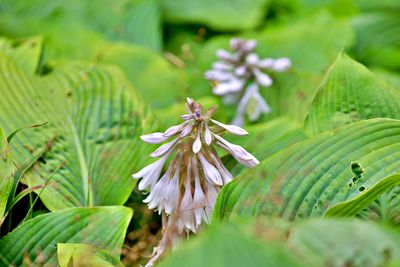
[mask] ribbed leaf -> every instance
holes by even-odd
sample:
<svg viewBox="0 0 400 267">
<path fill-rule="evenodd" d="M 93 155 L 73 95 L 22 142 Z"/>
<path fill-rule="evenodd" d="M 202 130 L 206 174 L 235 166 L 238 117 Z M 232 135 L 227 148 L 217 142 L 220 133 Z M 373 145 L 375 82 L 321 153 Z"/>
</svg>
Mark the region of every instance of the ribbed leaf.
<svg viewBox="0 0 400 267">
<path fill-rule="evenodd" d="M 384 12 L 376 12 L 366 13 L 354 18 L 353 20 L 353 24 L 356 31 L 358 40 L 356 52 L 361 61 L 369 65 L 373 65 L 390 68 L 397 70 L 400 68 L 400 35 L 398 34 L 400 30 L 400 17 L 398 16 L 400 4 L 397 3 L 397 9 L 391 8 Z M 390 1 L 395 5 L 394 3 L 399 1 Z"/>
<path fill-rule="evenodd" d="M 314 99 L 306 121 L 306 129 L 310 134 L 314 134 L 359 120 L 373 118 L 393 118 L 400 119 L 400 91 L 393 89 L 384 82 L 380 80 L 371 72 L 365 67 L 349 58 L 346 54 L 341 53 L 328 71 Z"/>
<path fill-rule="evenodd" d="M 306 138 L 303 132 L 303 127 L 295 121 L 292 120 L 287 117 L 280 117 L 265 123 L 250 126 L 245 128 L 250 134 L 244 137 L 239 135 L 239 137 L 232 135 L 226 137 L 226 139 L 235 144 L 243 146 L 246 150 L 250 151 L 259 161 L 261 161 L 287 147 Z M 241 172 L 247 168 L 240 164 L 231 156 L 227 156 L 225 159 L 225 165 L 231 172 L 235 176 L 241 173 Z"/>
<path fill-rule="evenodd" d="M 20 67 L 30 74 L 34 74 L 38 67 L 41 54 L 42 50 L 42 45 L 43 41 L 42 37 L 33 37 L 35 38 L 30 38 L 18 40 L 13 41 L 8 39 L 2 38 L 0 40 L 0 50 L 12 58 L 18 63 Z"/>
<path fill-rule="evenodd" d="M 127 227 L 132 216 L 132 211 L 128 207 L 116 207 L 80 208 L 73 208 L 38 216 L 26 222 L 18 227 L 12 232 L 0 240 L 0 260 L 3 266 L 21 266 L 23 262 L 31 264 L 35 266 L 55 266 L 57 263 L 57 243 L 84 243 L 109 251 L 113 257 L 119 257 L 120 252 L 124 239 Z"/>
<path fill-rule="evenodd" d="M 215 219 L 228 218 L 234 214 L 249 215 L 253 216 L 263 214 L 281 216 L 291 219 L 312 216 L 321 216 L 328 208 L 337 203 L 352 199 L 363 191 L 371 187 L 386 177 L 399 171 L 400 167 L 399 157 L 400 139 L 400 121 L 387 119 L 373 119 L 355 123 L 326 132 L 295 144 L 271 157 L 267 158 L 258 166 L 245 172 L 233 181 L 225 186 L 219 195 L 213 215 Z M 359 168 L 363 170 L 361 174 Z"/>
<path fill-rule="evenodd" d="M 104 267 L 123 266 L 123 264 L 117 259 L 109 254 L 108 252 L 86 244 L 65 244 L 59 243 L 57 247 L 58 263 L 60 267 L 68 267 L 89 266 Z"/>
<path fill-rule="evenodd" d="M 8 142 L 3 130 L 0 127 L 0 227 L 1 225 L 2 219 L 5 212 L 6 207 L 9 195 L 12 189 L 13 179 L 13 164 Z"/>
<path fill-rule="evenodd" d="M 221 225 L 219 226 L 212 226 L 207 229 L 205 233 L 188 242 L 169 257 L 158 266 L 163 267 L 182 267 L 191 266 L 195 267 L 206 266 L 215 267 L 228 266 L 232 267 L 253 266 L 264 266 L 275 267 L 289 266 L 293 267 L 308 266 L 297 260 L 286 248 L 272 243 L 264 243 L 261 241 L 250 237 L 230 225 Z"/>
<path fill-rule="evenodd" d="M 400 236 L 398 232 L 389 228 L 380 226 L 373 223 L 369 223 L 357 220 L 348 221 L 330 220 L 310 220 L 299 224 L 292 229 L 287 242 L 289 247 L 302 259 L 311 263 L 315 263 L 315 266 L 325 266 L 340 267 L 344 266 L 361 267 L 378 267 L 385 266 L 389 263 L 398 262 L 400 258 Z"/>
<path fill-rule="evenodd" d="M 162 45 L 162 34 L 160 21 L 161 16 L 157 1 L 149 0 L 144 1 L 108 0 L 104 0 L 100 3 L 96 1 L 78 1 L 70 0 L 49 2 L 45 0 L 33 0 L 29 1 L 17 0 L 10 2 L 6 0 L 0 0 L 0 13 L 7 14 L 2 17 L 5 27 L 0 30 L 14 36 L 26 36 L 30 34 L 47 33 L 59 35 L 60 39 L 55 42 L 66 41 L 70 43 L 85 41 L 83 40 L 76 40 L 77 36 L 71 39 L 72 35 L 68 35 L 69 27 L 74 27 L 97 31 L 109 39 L 130 41 L 131 42 L 136 42 L 149 48 L 159 51 Z M 82 36 L 84 39 L 93 37 L 92 36 Z M 68 28 L 67 32 L 60 30 Z M 75 31 L 80 32 L 80 30 L 75 29 Z M 59 31 L 59 33 L 52 32 Z"/>
<path fill-rule="evenodd" d="M 366 190 L 356 197 L 347 201 L 339 203 L 333 206 L 327 210 L 324 216 L 329 217 L 347 217 L 354 216 L 361 212 L 366 207 L 385 193 L 389 192 L 393 187 L 400 185 L 400 174 L 396 174 L 388 177 L 380 181 L 369 189 Z"/>
<path fill-rule="evenodd" d="M 116 67 L 102 66 L 90 66 L 79 63 L 61 64 L 53 67 L 50 73 L 42 77 L 28 77 L 11 59 L 4 55 L 0 55 L 0 110 L 1 116 L 0 123 L 8 133 L 22 127 L 48 121 L 45 126 L 21 132 L 14 137 L 11 150 L 17 166 L 21 166 L 33 157 L 40 156 L 40 160 L 25 174 L 25 182 L 30 186 L 45 184 L 51 176 L 51 183 L 42 192 L 41 199 L 49 209 L 54 210 L 75 206 L 123 204 L 129 196 L 135 184 L 130 175 L 145 164 L 143 160 L 148 151 L 143 150 L 146 146 L 140 141 L 139 136 L 152 130 L 152 123 L 146 108 L 136 96 L 133 89 L 122 73 Z"/>
</svg>

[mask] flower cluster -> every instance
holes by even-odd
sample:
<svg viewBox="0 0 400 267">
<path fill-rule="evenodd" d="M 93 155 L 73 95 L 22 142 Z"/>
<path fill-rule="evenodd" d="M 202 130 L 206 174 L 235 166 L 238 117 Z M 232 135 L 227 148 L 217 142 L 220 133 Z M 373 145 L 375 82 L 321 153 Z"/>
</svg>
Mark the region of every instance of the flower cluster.
<svg viewBox="0 0 400 267">
<path fill-rule="evenodd" d="M 226 125 L 211 118 L 216 111 L 216 107 L 210 109 L 203 112 L 202 106 L 189 97 L 186 104 L 188 114 L 181 116 L 183 123 L 169 128 L 163 133 L 159 132 L 141 136 L 142 141 L 152 144 L 159 144 L 171 139 L 153 152 L 150 156 L 159 159 L 132 176 L 137 179 L 142 178 L 138 185 L 139 190 L 150 190 L 149 196 L 143 201 L 152 209 L 156 209 L 164 215 L 164 233 L 162 241 L 155 251 L 155 257 L 159 257 L 167 245 L 174 242 L 173 231 L 178 235 L 183 233 L 196 232 L 203 222 L 209 222 L 212 209 L 219 191 L 222 186 L 230 181 L 233 177 L 220 160 L 214 145 L 218 146 L 229 153 L 240 163 L 251 168 L 260 163 L 256 158 L 240 146 L 230 143 L 220 135 L 226 131 L 240 136 L 249 134 L 243 129 L 234 125 Z M 168 160 L 170 160 L 165 172 L 162 171 Z"/>
<path fill-rule="evenodd" d="M 267 113 L 272 111 L 259 91 L 260 86 L 265 87 L 271 86 L 273 82 L 270 76 L 263 71 L 269 71 L 282 72 L 287 70 L 291 65 L 291 61 L 287 58 L 271 59 L 273 58 L 260 59 L 254 51 L 257 45 L 256 40 L 250 40 L 246 41 L 238 38 L 233 38 L 230 42 L 230 46 L 234 53 L 230 53 L 223 49 L 217 50 L 216 55 L 220 60 L 214 63 L 211 70 L 207 71 L 205 74 L 206 79 L 210 80 L 215 85 L 213 89 L 214 94 L 224 96 L 224 102 L 227 104 L 233 103 L 238 104 L 236 116 L 233 123 L 240 126 L 244 124 L 245 113 L 252 122 L 258 120 L 262 113 Z"/>
</svg>

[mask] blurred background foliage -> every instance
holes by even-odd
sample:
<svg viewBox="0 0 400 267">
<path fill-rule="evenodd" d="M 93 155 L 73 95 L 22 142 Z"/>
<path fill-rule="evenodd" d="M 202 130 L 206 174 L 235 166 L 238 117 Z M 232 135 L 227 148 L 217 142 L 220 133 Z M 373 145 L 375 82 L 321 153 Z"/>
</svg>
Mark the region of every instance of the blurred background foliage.
<svg viewBox="0 0 400 267">
<path fill-rule="evenodd" d="M 378 117 L 399 118 L 397 110 L 400 86 L 400 0 L 218 0 L 103 0 L 99 1 L 59 0 L 0 0 L 0 46 L 2 53 L 12 58 L 27 74 L 40 76 L 46 84 L 55 84 L 75 77 L 81 70 L 80 63 L 67 63 L 84 61 L 94 66 L 105 64 L 115 66 L 121 70 L 107 70 L 117 81 L 124 74 L 132 86 L 125 88 L 124 98 L 139 95 L 139 102 L 148 104 L 158 125 L 142 125 L 141 130 L 163 129 L 177 122 L 184 111 L 185 96 L 194 97 L 205 106 L 220 105 L 217 119 L 227 123 L 234 115 L 234 107 L 224 107 L 220 99 L 212 94 L 211 86 L 202 75 L 216 59 L 214 52 L 218 48 L 228 48 L 230 38 L 239 37 L 258 40 L 257 53 L 262 57 L 290 57 L 294 66 L 286 73 L 274 75 L 274 86 L 262 91 L 273 112 L 263 116 L 260 123 L 246 126 L 251 134 L 247 139 L 230 139 L 244 146 L 262 160 L 317 133 L 358 120 Z M 166 266 L 204 266 L 203 259 L 207 257 L 216 265 L 229 262 L 234 267 L 238 245 L 245 248 L 249 266 L 259 266 L 267 260 L 273 266 L 283 266 L 281 259 L 285 259 L 287 266 L 317 266 L 329 262 L 329 266 L 363 266 L 367 262 L 376 261 L 375 267 L 385 263 L 385 253 L 391 253 L 392 264 L 400 261 L 398 232 L 373 224 L 353 222 L 314 221 L 296 224 L 255 222 L 255 227 L 267 236 L 257 233 L 258 239 L 245 227 L 254 223 L 238 223 L 245 226 L 240 230 L 216 226 L 162 264 Z M 129 198 L 126 204 L 135 210 L 134 218 L 130 224 L 123 252 L 123 264 L 134 266 L 149 255 L 159 236 L 160 220 L 141 203 L 143 196 L 135 189 L 130 196 L 124 194 L 116 205 Z M 391 110 L 381 110 L 380 105 L 367 109 L 356 103 L 347 103 L 345 97 L 332 104 L 332 110 L 326 110 L 323 100 L 334 94 L 346 96 L 343 90 L 349 86 L 356 89 L 349 96 L 364 102 L 375 101 L 380 89 L 391 91 L 384 98 Z M 229 212 L 261 215 L 264 207 L 259 208 L 257 202 L 250 211 L 247 201 L 240 202 L 234 195 L 232 207 L 224 197 L 219 200 L 217 217 L 226 217 Z M 342 102 L 356 110 L 364 110 L 358 118 L 332 118 L 332 114 L 342 108 Z M 376 247 L 368 248 L 372 254 L 341 246 L 353 233 L 355 246 L 374 243 Z M 270 158 L 257 173 L 247 172 L 241 179 L 257 174 L 260 180 L 267 177 L 263 172 L 275 165 Z M 59 246 L 60 255 L 79 255 L 80 248 Z M 320 240 L 310 238 L 307 231 L 326 239 L 333 249 L 322 250 Z M 230 158 L 224 157 L 226 164 L 237 175 L 244 170 Z M 138 170 L 146 164 L 144 156 L 135 156 L 133 169 Z M 314 145 L 313 141 L 306 141 L 297 146 L 301 152 Z M 306 264 L 297 260 L 291 254 L 294 250 L 299 257 L 308 255 Z M 357 81 L 349 85 L 346 73 L 357 75 Z M 274 158 L 290 158 L 292 151 L 286 150 Z M 360 135 L 368 135 L 367 125 L 360 125 Z M 239 179 L 238 188 L 251 196 L 254 192 L 241 186 Z M 353 60 L 363 63 L 370 71 L 357 64 Z M 232 186 L 223 192 L 229 197 Z M 37 210 L 53 207 L 38 205 Z M 318 212 L 326 211 L 325 207 L 318 206 Z M 144 153 L 148 150 L 141 147 L 138 151 Z M 384 172 L 383 178 L 394 172 Z M 99 203 L 111 203 L 99 198 Z M 346 164 L 344 174 L 350 172 Z M 148 120 L 147 113 L 140 115 Z"/>
</svg>

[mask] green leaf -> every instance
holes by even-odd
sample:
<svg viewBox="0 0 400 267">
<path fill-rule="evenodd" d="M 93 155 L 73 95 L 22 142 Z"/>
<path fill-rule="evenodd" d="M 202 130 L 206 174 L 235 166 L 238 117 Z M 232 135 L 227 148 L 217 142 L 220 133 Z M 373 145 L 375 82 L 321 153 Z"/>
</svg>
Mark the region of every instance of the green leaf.
<svg viewBox="0 0 400 267">
<path fill-rule="evenodd" d="M 337 204 L 331 207 L 325 212 L 324 217 L 348 217 L 357 215 L 359 213 L 370 204 L 377 199 L 383 194 L 389 192 L 393 188 L 400 185 L 400 174 L 395 174 L 397 175 L 390 176 L 378 182 L 377 184 L 366 190 L 359 195 L 352 199 Z"/>
<path fill-rule="evenodd" d="M 340 53 L 338 57 L 327 72 L 323 81 L 313 101 L 310 111 L 306 120 L 306 131 L 310 134 L 315 134 L 347 124 L 359 120 L 373 118 L 393 118 L 400 119 L 400 107 L 398 104 L 400 101 L 400 91 L 393 89 L 384 82 L 380 80 L 371 72 L 366 68 L 348 57 L 347 55 Z"/>
<path fill-rule="evenodd" d="M 395 89 L 399 91 L 400 91 L 400 75 L 398 72 L 390 71 L 386 69 L 376 68 L 374 68 L 373 71 L 379 78 L 380 79 L 384 80 L 388 83 Z"/>
<path fill-rule="evenodd" d="M 266 243 L 248 236 L 241 232 L 237 228 L 230 225 L 222 225 L 214 226 L 214 225 L 207 228 L 206 232 L 196 237 L 192 240 L 190 240 L 159 264 L 160 267 L 178 267 L 191 266 L 195 267 L 206 266 L 214 267 L 227 266 L 233 267 L 250 266 L 264 266 L 277 267 L 288 266 L 299 267 L 308 265 L 303 265 L 302 261 L 297 260 L 287 249 L 279 245 L 272 243 Z"/>
<path fill-rule="evenodd" d="M 0 129 L 0 226 L 5 213 L 8 200 L 8 198 L 12 190 L 13 180 L 13 163 L 7 139 L 1 127 Z"/>
<path fill-rule="evenodd" d="M 13 41 L 8 39 L 2 38 L 0 40 L 0 50 L 15 60 L 26 72 L 30 74 L 34 74 L 38 67 L 41 55 L 43 43 L 43 37 L 33 37 L 31 38 L 22 39 Z"/>
<path fill-rule="evenodd" d="M 327 209 L 336 204 L 355 197 L 365 190 L 370 188 L 387 176 L 397 173 L 400 166 L 398 159 L 398 153 L 400 146 L 400 121 L 387 119 L 373 119 L 350 124 L 315 136 L 297 143 L 266 159 L 253 169 L 249 169 L 233 181 L 224 187 L 218 197 L 213 213 L 213 220 L 228 219 L 236 214 L 248 216 L 256 216 L 264 214 L 294 219 L 312 216 L 322 216 Z"/>
<path fill-rule="evenodd" d="M 151 52 L 144 48 L 123 43 L 119 43 L 104 47 L 104 49 L 99 60 L 100 63 L 115 64 L 121 67 L 131 82 L 138 90 L 148 103 L 153 107 L 158 109 L 167 107 L 186 97 L 184 93 L 185 90 L 184 77 L 182 72 L 174 68 L 164 59 L 158 55 Z"/>
<path fill-rule="evenodd" d="M 398 4 L 397 9 L 393 8 L 385 12 L 374 12 L 363 14 L 354 18 L 352 22 L 358 39 L 356 50 L 357 54 L 361 61 L 369 65 L 374 65 L 382 67 L 390 68 L 397 71 L 400 67 L 400 37 L 398 33 L 400 30 L 400 19 L 398 15 L 400 5 Z"/>
<path fill-rule="evenodd" d="M 161 3 L 166 21 L 173 23 L 184 23 L 203 24 L 213 29 L 221 31 L 229 31 L 250 29 L 260 25 L 266 14 L 268 0 L 256 0 L 250 1 L 242 0 L 234 1 L 223 0 L 219 1 L 205 0 L 201 1 L 193 0 L 162 0 Z"/>
<path fill-rule="evenodd" d="M 7 1 L 1 1 L 0 10 L 3 15 L 6 25 L 13 27 L 10 29 L 1 29 L 12 36 L 22 36 L 31 34 L 42 33 L 60 36 L 58 41 L 77 42 L 85 41 L 86 38 L 91 38 L 91 36 L 83 36 L 82 40 L 77 40 L 76 36 L 68 34 L 70 30 L 79 32 L 79 29 L 72 29 L 75 27 L 85 29 L 99 33 L 103 39 L 120 40 L 135 42 L 157 51 L 161 50 L 162 44 L 161 15 L 157 1 L 153 0 L 128 1 L 124 0 L 103 0 L 101 4 L 95 1 L 75 1 L 71 0 L 63 1 L 55 1 L 51 3 L 45 0 L 41 0 L 25 1 L 17 0 L 12 3 Z M 66 27 L 67 31 L 63 31 Z"/>
<path fill-rule="evenodd" d="M 313 263 L 317 266 L 328 266 L 337 267 L 341 266 L 364 267 L 380 267 L 393 262 L 399 261 L 400 257 L 400 236 L 398 232 L 389 228 L 380 226 L 374 223 L 357 220 L 342 220 L 308 220 L 293 227 L 288 239 L 287 244 L 300 258 Z"/>
<path fill-rule="evenodd" d="M 260 161 L 261 161 L 285 148 L 306 138 L 301 125 L 295 121 L 287 117 L 279 117 L 268 122 L 260 124 L 251 125 L 246 128 L 250 135 L 237 137 L 238 136 L 227 136 L 226 139 L 232 143 L 240 145 L 250 152 Z M 233 157 L 229 156 L 224 163 L 230 172 L 235 176 L 241 173 L 246 167 L 238 163 Z"/>
<path fill-rule="evenodd" d="M 30 220 L 19 226 L 12 232 L 0 240 L 0 259 L 5 266 L 21 266 L 23 261 L 29 262 L 33 265 L 48 266 L 53 266 L 57 264 L 57 243 L 85 243 L 110 252 L 113 257 L 118 258 L 122 247 L 127 228 L 132 216 L 132 210 L 125 207 L 114 206 L 114 207 L 78 208 L 67 209 L 38 216 Z"/>
<path fill-rule="evenodd" d="M 50 210 L 54 210 L 77 206 L 104 205 L 120 205 L 126 201 L 136 183 L 131 174 L 144 166 L 150 148 L 140 141 L 139 135 L 153 131 L 153 120 L 144 104 L 119 69 L 111 66 L 89 65 L 75 62 L 50 66 L 50 73 L 39 77 L 30 77 L 24 74 L 12 60 L 4 55 L 0 55 L 0 92 L 2 96 L 0 100 L 0 123 L 6 132 L 44 121 L 48 121 L 47 125 L 17 134 L 14 138 L 11 148 L 17 166 L 22 166 L 38 155 L 42 155 L 39 159 L 26 173 L 23 181 L 31 187 L 45 184 L 52 173 L 56 170 L 51 184 L 44 189 L 40 198 Z"/>
<path fill-rule="evenodd" d="M 58 261 L 60 267 L 64 267 L 83 266 L 81 265 L 90 266 L 103 267 L 124 266 L 117 258 L 111 256 L 108 252 L 89 245 L 83 244 L 65 244 L 59 243 L 57 247 Z"/>
</svg>

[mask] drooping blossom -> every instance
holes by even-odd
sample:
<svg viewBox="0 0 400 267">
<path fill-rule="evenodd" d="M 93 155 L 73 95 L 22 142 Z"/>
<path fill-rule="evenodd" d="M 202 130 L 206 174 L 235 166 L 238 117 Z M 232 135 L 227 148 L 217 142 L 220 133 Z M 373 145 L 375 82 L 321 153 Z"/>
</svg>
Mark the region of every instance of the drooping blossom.
<svg viewBox="0 0 400 267">
<path fill-rule="evenodd" d="M 254 51 L 257 45 L 255 40 L 246 40 L 234 38 L 230 42 L 230 46 L 233 52 L 231 53 L 223 49 L 216 50 L 216 55 L 219 60 L 212 64 L 212 69 L 205 73 L 206 79 L 212 81 L 214 85 L 213 90 L 214 94 L 221 96 L 226 104 L 237 104 L 237 113 L 233 123 L 240 126 L 244 124 L 245 115 L 247 115 L 250 121 L 254 121 L 258 120 L 262 113 L 269 113 L 271 109 L 263 97 L 260 93 L 260 87 L 270 87 L 273 82 L 272 78 L 265 72 L 282 72 L 287 70 L 291 65 L 291 61 L 287 58 L 281 58 L 275 59 L 271 58 L 261 59 Z"/>
<path fill-rule="evenodd" d="M 161 255 L 167 247 L 179 241 L 180 237 L 191 232 L 196 233 L 203 223 L 209 223 L 212 210 L 218 193 L 221 187 L 232 180 L 233 176 L 225 167 L 218 155 L 215 146 L 218 146 L 230 154 L 240 163 L 248 167 L 253 167 L 260 162 L 242 147 L 231 143 L 224 139 L 222 135 L 226 132 L 241 136 L 249 134 L 243 129 L 234 125 L 227 125 L 211 118 L 216 110 L 216 106 L 203 112 L 203 107 L 189 97 L 186 104 L 187 114 L 181 116 L 183 122 L 176 126 L 172 126 L 163 133 L 159 132 L 141 136 L 142 141 L 152 144 L 164 143 L 149 156 L 159 159 L 133 175 L 134 179 L 141 179 L 138 185 L 139 190 L 146 190 L 150 192 L 144 202 L 152 209 L 156 209 L 163 217 L 163 237 L 152 258 L 147 266 L 152 266 Z M 164 167 L 168 161 L 168 166 Z"/>
</svg>

